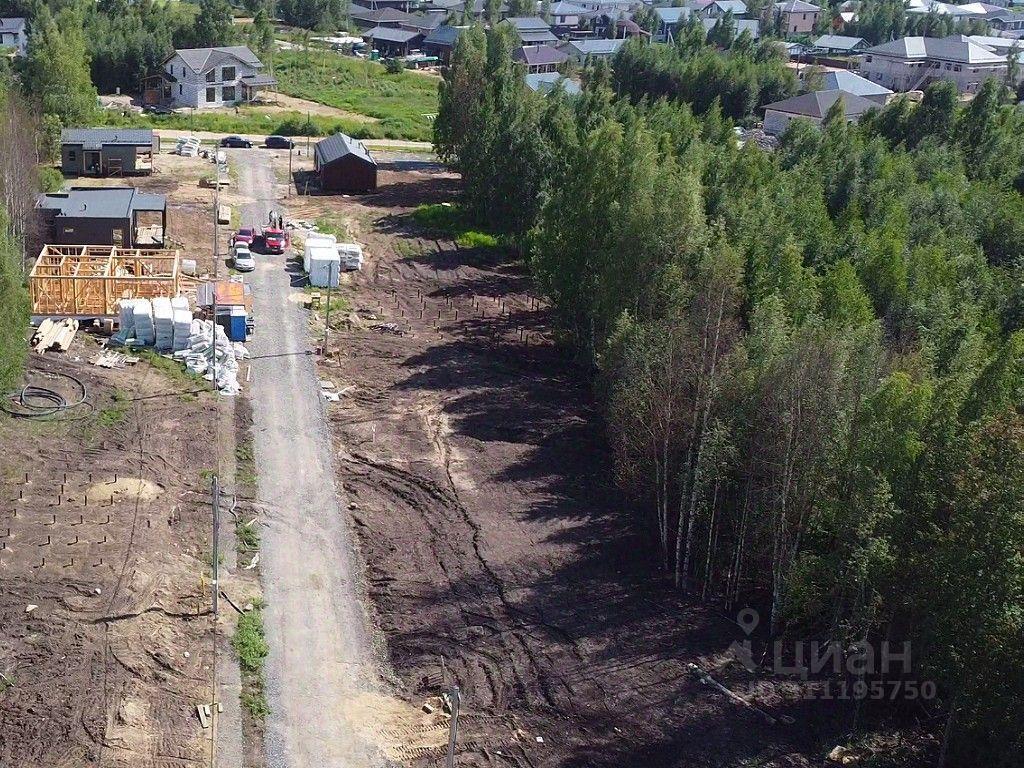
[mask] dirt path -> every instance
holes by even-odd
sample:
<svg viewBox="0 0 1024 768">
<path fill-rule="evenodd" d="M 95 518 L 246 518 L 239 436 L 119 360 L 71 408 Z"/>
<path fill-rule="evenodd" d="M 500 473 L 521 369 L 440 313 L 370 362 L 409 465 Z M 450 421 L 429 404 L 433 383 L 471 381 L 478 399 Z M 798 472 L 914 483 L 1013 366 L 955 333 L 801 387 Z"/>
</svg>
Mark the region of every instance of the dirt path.
<svg viewBox="0 0 1024 768">
<path fill-rule="evenodd" d="M 367 139 L 362 142 L 371 150 L 403 151 L 433 154 L 433 147 L 430 142 L 389 139 Z M 223 133 L 204 131 L 193 131 L 173 129 L 157 129 L 153 131 L 162 139 L 164 150 L 173 150 L 174 142 L 178 137 L 193 136 L 205 142 L 217 142 L 227 134 Z M 257 145 L 262 144 L 267 135 L 263 134 L 235 134 L 241 136 Z M 305 149 L 306 137 L 298 136 L 292 136 L 298 148 Z M 315 144 L 321 137 L 310 138 L 310 145 Z M 285 149 L 283 155 L 288 156 Z"/>
<path fill-rule="evenodd" d="M 284 257 L 265 256 L 250 280 L 253 289 L 257 330 L 249 346 L 253 357 L 251 391 L 260 497 L 270 511 L 263 542 L 261 564 L 266 601 L 265 622 L 270 654 L 267 663 L 267 691 L 271 713 L 267 720 L 266 751 L 268 767 L 319 768 L 326 765 L 353 768 L 375 765 L 374 751 L 359 734 L 360 723 L 351 716 L 351 704 L 375 686 L 376 678 L 366 620 L 359 598 L 357 572 L 347 522 L 339 504 L 328 435 L 309 347 L 305 312 L 290 298 L 292 276 L 285 270 Z M 267 154 L 242 150 L 231 152 L 231 161 L 237 166 L 240 190 L 251 199 L 244 212 L 244 221 L 266 221 L 269 208 L 280 208 Z"/>
<path fill-rule="evenodd" d="M 500 252 L 461 249 L 425 235 L 407 215 L 416 204 L 456 199 L 455 179 L 427 166 L 414 170 L 382 171 L 377 194 L 325 203 L 350 223 L 369 252 L 368 263 L 345 290 L 358 319 L 335 336 L 331 358 L 321 372 L 349 393 L 330 410 L 342 484 L 349 493 L 373 598 L 393 666 L 413 703 L 458 682 L 465 706 L 458 765 L 465 767 L 786 766 L 818 765 L 825 740 L 815 729 L 827 710 L 816 703 L 786 700 L 768 683 L 754 681 L 731 657 L 728 645 L 741 637 L 732 623 L 703 607 L 689 603 L 660 579 L 656 563 L 621 509 L 615 505 L 602 429 L 584 373 L 574 369 L 551 342 L 549 312 L 532 295 L 525 271 Z M 689 670 L 692 662 L 775 713 L 794 717 L 796 725 L 770 724 L 697 681 Z M 438 765 L 439 750 L 414 762 L 418 767 Z"/>
</svg>

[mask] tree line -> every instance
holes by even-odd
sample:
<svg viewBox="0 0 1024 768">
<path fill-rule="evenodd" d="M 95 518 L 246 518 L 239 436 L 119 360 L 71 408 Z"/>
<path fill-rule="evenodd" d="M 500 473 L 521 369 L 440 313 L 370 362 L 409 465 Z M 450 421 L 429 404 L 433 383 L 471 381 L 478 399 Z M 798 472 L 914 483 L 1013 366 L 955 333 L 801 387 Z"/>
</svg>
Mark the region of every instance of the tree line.
<svg viewBox="0 0 1024 768">
<path fill-rule="evenodd" d="M 937 683 L 941 699 L 925 711 L 925 728 L 949 738 L 942 752 L 949 765 L 1014 765 L 1022 749 L 1024 589 L 1024 272 L 1024 115 L 993 80 L 965 107 L 946 83 L 930 86 L 920 106 L 901 98 L 850 126 L 837 105 L 819 129 L 795 120 L 775 153 L 737 142 L 730 118 L 746 118 L 763 97 L 737 99 L 729 74 L 709 81 L 709 95 L 691 87 L 689 68 L 709 54 L 704 44 L 658 53 L 626 45 L 611 68 L 588 67 L 582 96 L 539 96 L 524 88 L 507 33 L 474 28 L 461 35 L 441 85 L 435 149 L 463 175 L 465 213 L 503 236 L 526 260 L 553 305 L 566 345 L 594 377 L 622 494 L 658 553 L 658 563 L 680 590 L 731 609 L 750 604 L 765 610 L 773 637 L 913 643 L 915 674 Z M 725 55 L 723 67 L 750 86 L 752 66 L 772 63 L 756 51 Z"/>
</svg>

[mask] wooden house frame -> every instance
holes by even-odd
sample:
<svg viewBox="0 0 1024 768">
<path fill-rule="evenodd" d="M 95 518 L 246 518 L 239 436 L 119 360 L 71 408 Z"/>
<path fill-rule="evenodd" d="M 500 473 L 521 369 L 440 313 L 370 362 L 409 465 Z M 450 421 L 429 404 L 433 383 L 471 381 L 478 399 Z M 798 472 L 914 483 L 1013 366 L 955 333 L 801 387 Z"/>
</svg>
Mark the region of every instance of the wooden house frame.
<svg viewBox="0 0 1024 768">
<path fill-rule="evenodd" d="M 174 250 L 134 248 L 92 245 L 44 245 L 30 273 L 29 284 L 33 315 L 43 316 L 94 317 L 117 316 L 120 299 L 136 298 L 175 297 L 179 290 L 180 251 Z"/>
</svg>

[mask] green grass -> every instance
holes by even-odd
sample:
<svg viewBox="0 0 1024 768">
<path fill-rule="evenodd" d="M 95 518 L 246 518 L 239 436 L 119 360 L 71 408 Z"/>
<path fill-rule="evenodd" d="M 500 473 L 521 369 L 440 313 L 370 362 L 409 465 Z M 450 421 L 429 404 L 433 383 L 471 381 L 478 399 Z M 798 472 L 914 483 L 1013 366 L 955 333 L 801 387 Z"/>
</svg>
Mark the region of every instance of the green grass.
<svg viewBox="0 0 1024 768">
<path fill-rule="evenodd" d="M 312 50 L 308 51 L 280 51 L 275 53 L 274 70 L 281 92 L 291 96 L 319 102 L 334 107 L 378 119 L 379 123 L 366 126 L 379 132 L 381 138 L 430 141 L 432 133 L 432 116 L 438 112 L 438 82 L 432 78 L 408 72 L 389 74 L 381 63 L 338 55 L 329 51 Z"/>
<path fill-rule="evenodd" d="M 315 223 L 318 231 L 327 234 L 332 234 L 341 241 L 347 240 L 348 236 L 348 228 L 338 217 L 325 215 L 318 218 Z"/>
<path fill-rule="evenodd" d="M 262 720 L 269 712 L 264 689 L 264 663 L 269 650 L 265 637 L 262 615 L 263 602 L 258 599 L 253 601 L 253 609 L 241 615 L 232 640 L 232 645 L 238 658 L 243 680 L 242 704 L 255 720 Z"/>
<path fill-rule="evenodd" d="M 236 482 L 242 487 L 250 491 L 257 486 L 257 476 L 253 446 L 250 438 L 237 443 L 235 451 L 236 465 Z"/>
<path fill-rule="evenodd" d="M 260 545 L 260 536 L 258 527 L 255 522 L 251 525 L 240 519 L 236 523 L 235 532 L 240 552 L 252 552 L 258 550 Z"/>
<path fill-rule="evenodd" d="M 497 236 L 472 228 L 461 208 L 456 205 L 434 204 L 425 204 L 417 207 L 411 215 L 416 222 L 430 232 L 451 237 L 460 247 L 471 248 L 497 248 L 502 244 Z"/>
<path fill-rule="evenodd" d="M 113 404 L 109 407 L 103 409 L 99 411 L 96 417 L 96 422 L 99 427 L 104 428 L 115 426 L 123 422 L 127 415 L 129 398 L 128 394 L 120 389 L 115 389 L 113 393 Z"/>
<path fill-rule="evenodd" d="M 183 363 L 161 355 L 151 348 L 138 348 L 133 351 L 143 360 L 172 380 L 175 386 L 179 386 L 183 388 L 179 396 L 186 400 L 195 399 L 194 389 L 212 390 L 212 384 L 199 375 L 188 370 Z"/>
</svg>

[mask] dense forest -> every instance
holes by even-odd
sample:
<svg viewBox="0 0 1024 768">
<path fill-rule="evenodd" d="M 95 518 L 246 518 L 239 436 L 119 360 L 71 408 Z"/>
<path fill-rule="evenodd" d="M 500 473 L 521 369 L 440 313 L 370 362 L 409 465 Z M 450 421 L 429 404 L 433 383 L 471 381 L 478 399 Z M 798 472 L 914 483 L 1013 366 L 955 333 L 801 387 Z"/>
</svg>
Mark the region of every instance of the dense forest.
<svg viewBox="0 0 1024 768">
<path fill-rule="evenodd" d="M 945 765 L 1015 766 L 1024 750 L 1024 413 L 1024 146 L 1024 115 L 993 80 L 966 106 L 943 84 L 931 86 L 920 106 L 901 99 L 849 126 L 835 108 L 820 130 L 796 120 L 774 153 L 738 143 L 728 118 L 788 87 L 760 48 L 727 54 L 707 94 L 694 85 L 711 54 L 701 45 L 657 53 L 626 47 L 611 68 L 588 69 L 581 97 L 527 92 L 510 58 L 513 42 L 504 34 L 475 28 L 461 36 L 441 87 L 435 147 L 463 176 L 465 213 L 500 234 L 528 263 L 553 304 L 566 347 L 593 377 L 606 418 L 618 483 L 675 587 L 731 610 L 750 604 L 764 611 L 774 637 L 912 642 L 915 676 L 936 683 L 939 697 L 909 714 L 941 741 Z M 891 713 L 893 705 L 871 703 L 865 712 Z"/>
</svg>

